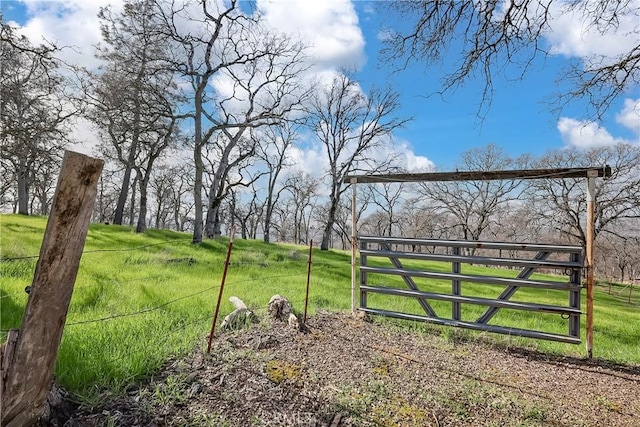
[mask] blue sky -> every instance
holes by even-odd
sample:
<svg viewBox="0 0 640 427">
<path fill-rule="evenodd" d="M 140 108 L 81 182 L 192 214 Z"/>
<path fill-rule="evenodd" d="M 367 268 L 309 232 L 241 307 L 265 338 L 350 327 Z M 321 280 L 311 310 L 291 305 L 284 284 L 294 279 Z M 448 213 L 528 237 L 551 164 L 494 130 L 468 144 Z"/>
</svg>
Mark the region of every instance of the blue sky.
<svg viewBox="0 0 640 427">
<path fill-rule="evenodd" d="M 401 93 L 405 111 L 416 119 L 396 134 L 411 142 L 415 152 L 427 156 L 441 169 L 450 169 L 464 150 L 493 143 L 504 148 L 512 157 L 527 153 L 539 155 L 546 151 L 570 145 L 569 138 L 562 135 L 558 128 L 560 116 L 581 122 L 586 112 L 584 101 L 577 100 L 568 105 L 561 113 L 552 111 L 553 95 L 563 88 L 556 81 L 569 59 L 564 55 L 539 57 L 523 80 L 509 80 L 503 76 L 496 75 L 494 97 L 485 119 L 479 122 L 477 115 L 481 99 L 482 83 L 479 79 L 469 81 L 462 87 L 442 98 L 438 95 L 426 96 L 438 91 L 443 69 L 436 64 L 430 67 L 416 64 L 398 73 L 390 73 L 390 66 L 380 62 L 379 52 L 381 45 L 376 34 L 388 25 L 398 25 L 394 22 L 388 23 L 388 15 L 371 12 L 376 9 L 376 2 L 355 2 L 366 43 L 367 63 L 358 77 L 363 81 L 378 84 L 389 82 Z M 611 136 L 638 143 L 637 126 L 635 131 L 617 122 L 615 116 L 623 109 L 625 99 L 639 99 L 640 92 L 637 87 L 625 96 L 617 99 L 599 127 L 609 132 Z M 589 139 L 590 135 L 585 131 L 584 138 Z M 640 125 L 640 116 L 635 116 Z"/>
<path fill-rule="evenodd" d="M 275 28 L 302 35 L 312 47 L 312 54 L 318 63 L 316 69 L 322 73 L 331 73 L 343 67 L 354 67 L 358 70 L 356 75 L 365 91 L 372 85 L 382 86 L 390 83 L 401 95 L 402 107 L 400 114 L 415 118 L 394 135 L 397 142 L 423 165 L 429 161 L 439 170 L 452 169 L 463 151 L 493 143 L 502 147 L 512 156 L 528 153 L 539 155 L 546 151 L 574 145 L 585 148 L 619 142 L 640 143 L 640 91 L 637 87 L 615 101 L 601 123 L 584 120 L 585 103 L 573 102 L 559 114 L 553 111 L 549 102 L 554 93 L 563 89 L 555 83 L 562 67 L 566 66 L 569 58 L 580 59 L 592 53 L 615 54 L 616 46 L 628 41 L 617 35 L 599 35 L 584 29 L 579 24 L 565 16 L 556 18 L 546 41 L 555 55 L 537 60 L 523 81 L 511 81 L 499 77 L 494 81 L 495 91 L 491 106 L 483 121 L 477 119 L 482 82 L 472 80 L 443 99 L 438 96 L 425 96 L 439 89 L 442 67 L 416 65 L 397 73 L 379 60 L 379 34 L 389 25 L 394 25 L 388 13 L 381 13 L 380 2 L 339 0 L 314 1 L 304 0 L 257 0 L 258 5 Z M 38 42 L 42 37 L 75 47 L 67 61 L 94 64 L 92 45 L 99 41 L 98 21 L 95 16 L 99 7 L 108 4 L 108 0 L 67 0 L 41 1 L 35 0 L 13 1 L 1 0 L 4 19 L 23 26 L 23 33 Z M 78 129 L 78 138 L 91 139 L 91 130 Z M 318 154 L 302 152 L 299 161 L 316 158 Z M 637 23 L 632 22 L 635 38 L 629 41 L 638 44 Z M 115 7 L 121 5 L 121 0 L 112 0 Z"/>
</svg>

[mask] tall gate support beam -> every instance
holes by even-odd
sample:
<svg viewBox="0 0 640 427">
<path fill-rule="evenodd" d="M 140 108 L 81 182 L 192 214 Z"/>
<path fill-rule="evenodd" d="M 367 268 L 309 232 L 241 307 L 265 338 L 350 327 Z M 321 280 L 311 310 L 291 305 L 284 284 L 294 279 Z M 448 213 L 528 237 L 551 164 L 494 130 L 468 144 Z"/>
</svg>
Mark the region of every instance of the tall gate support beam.
<svg viewBox="0 0 640 427">
<path fill-rule="evenodd" d="M 595 177 L 598 176 L 596 171 L 588 171 L 587 184 L 587 219 L 586 242 L 587 288 L 586 317 L 586 342 L 587 358 L 593 358 L 593 325 L 594 321 L 593 316 L 594 303 L 593 299 L 594 287 L 594 249 L 595 227 Z"/>
</svg>

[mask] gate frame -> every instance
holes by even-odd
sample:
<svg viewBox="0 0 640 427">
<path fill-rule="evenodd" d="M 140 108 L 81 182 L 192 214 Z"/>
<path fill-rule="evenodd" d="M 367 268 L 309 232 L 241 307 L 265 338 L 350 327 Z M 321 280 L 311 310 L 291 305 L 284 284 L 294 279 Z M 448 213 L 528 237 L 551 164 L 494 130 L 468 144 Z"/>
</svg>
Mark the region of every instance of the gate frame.
<svg viewBox="0 0 640 427">
<path fill-rule="evenodd" d="M 360 236 L 360 311 L 368 313 L 490 332 L 576 344 L 580 344 L 580 295 L 582 288 L 580 281 L 584 252 L 581 246 L 495 242 L 490 241 L 449 240 L 367 236 Z M 540 330 L 494 325 L 488 323 L 500 309 L 521 310 L 562 315 L 568 322 L 568 334 L 545 332 Z M 416 299 L 425 313 L 418 315 L 369 307 L 367 301 L 368 293 L 392 295 Z M 569 305 L 556 305 L 510 300 L 521 287 L 544 289 L 568 292 Z M 478 274 L 462 274 L 461 264 L 521 267 L 520 273 L 515 277 L 506 277 Z M 463 296 L 461 290 L 463 282 L 470 282 L 476 285 L 490 284 L 505 287 L 498 297 Z M 451 292 L 421 291 L 413 278 L 439 279 L 451 282 Z M 569 282 L 531 279 L 531 275 L 539 268 L 563 269 L 569 276 Z M 402 260 L 439 261 L 452 264 L 449 272 L 404 267 Z M 400 276 L 409 289 L 369 284 L 368 274 Z M 535 253 L 534 258 L 497 255 L 462 255 L 462 249 L 502 250 Z M 484 312 L 475 320 L 462 320 L 461 309 L 462 304 L 485 307 Z M 438 316 L 428 300 L 451 302 L 451 316 Z M 447 248 L 446 254 L 409 251 L 406 246 L 414 246 Z M 393 266 L 371 265 L 368 261 L 371 256 L 377 259 L 387 258 Z M 568 255 L 568 260 L 548 260 L 551 254 Z"/>
<path fill-rule="evenodd" d="M 587 358 L 593 358 L 593 307 L 594 273 L 595 201 L 595 178 L 601 177 L 605 178 L 611 176 L 611 168 L 608 164 L 601 167 L 577 168 L 556 168 L 486 171 L 478 171 L 415 173 L 380 174 L 362 175 L 347 175 L 342 182 L 352 184 L 352 253 L 351 269 L 352 281 L 352 313 L 356 313 L 356 302 L 357 282 L 356 278 L 358 237 L 356 215 L 357 183 L 423 182 L 444 181 L 517 180 L 534 179 L 553 179 L 586 178 L 587 184 L 586 198 L 587 204 L 587 219 L 585 265 L 587 270 L 586 335 L 586 344 Z"/>
</svg>

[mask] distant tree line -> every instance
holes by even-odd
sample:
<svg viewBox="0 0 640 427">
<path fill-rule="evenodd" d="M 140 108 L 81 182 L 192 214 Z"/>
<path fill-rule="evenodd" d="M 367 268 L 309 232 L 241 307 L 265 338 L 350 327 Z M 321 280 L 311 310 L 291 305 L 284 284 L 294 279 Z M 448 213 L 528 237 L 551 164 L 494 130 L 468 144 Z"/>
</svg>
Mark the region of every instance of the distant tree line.
<svg viewBox="0 0 640 427">
<path fill-rule="evenodd" d="M 362 89 L 347 69 L 323 81 L 315 77 L 305 44 L 266 25 L 261 14 L 236 0 L 226 2 L 147 0 L 126 0 L 121 12 L 109 7 L 100 9 L 102 41 L 94 53 L 101 66 L 91 70 L 57 60 L 60 48 L 52 44 L 34 45 L 1 18 L 0 107 L 0 202 L 4 211 L 48 215 L 61 155 L 79 118 L 89 122 L 95 131 L 100 153 L 107 163 L 99 184 L 94 221 L 132 225 L 138 233 L 150 227 L 192 232 L 194 244 L 217 236 L 235 226 L 244 238 L 301 243 L 319 242 L 322 249 L 349 247 L 351 231 L 351 201 L 344 178 L 351 174 L 399 172 L 403 166 L 391 148 L 391 134 L 410 119 L 399 114 L 399 95 L 389 87 Z M 414 237 L 568 242 L 585 245 L 585 185 L 583 180 L 555 180 L 551 178 L 525 182 L 502 181 L 410 184 L 359 185 L 357 213 L 361 233 Z M 460 156 L 458 170 L 490 170 L 522 168 L 612 166 L 613 176 L 597 183 L 596 241 L 600 248 L 602 274 L 624 279 L 639 275 L 638 240 L 640 233 L 640 146 L 621 144 L 612 147 L 556 150 L 538 158 L 525 156 L 514 160 L 496 145 L 473 149 Z M 434 34 L 418 31 L 403 40 L 397 32 L 388 45 L 414 60 L 434 56 L 439 45 L 427 44 Z M 314 170 L 302 170 L 295 160 L 311 146 L 320 157 Z M 441 16 L 444 25 L 466 8 L 454 5 L 448 13 L 439 2 L 431 16 Z M 401 14 L 417 12 L 408 5 L 397 8 Z M 595 106 L 598 111 L 611 105 L 607 98 Z M 466 73 L 451 80 L 449 86 L 466 79 Z M 615 81 L 614 94 L 628 87 Z M 491 54 L 481 60 L 493 64 Z"/>
</svg>

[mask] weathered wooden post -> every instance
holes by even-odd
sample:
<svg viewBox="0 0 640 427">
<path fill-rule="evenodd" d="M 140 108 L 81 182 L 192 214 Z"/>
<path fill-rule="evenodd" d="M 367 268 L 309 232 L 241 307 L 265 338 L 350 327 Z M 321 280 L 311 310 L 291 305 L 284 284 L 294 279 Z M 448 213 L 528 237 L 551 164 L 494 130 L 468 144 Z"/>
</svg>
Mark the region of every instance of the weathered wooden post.
<svg viewBox="0 0 640 427">
<path fill-rule="evenodd" d="M 2 363 L 0 379 L 1 426 L 30 426 L 42 415 L 48 394 L 52 386 L 55 364 L 72 293 L 96 196 L 97 185 L 103 166 L 103 161 L 77 153 L 66 151 L 64 157 L 51 210 L 42 244 L 27 305 L 23 317 L 21 329 L 12 333 L 13 337 L 2 349 Z"/>
</svg>

